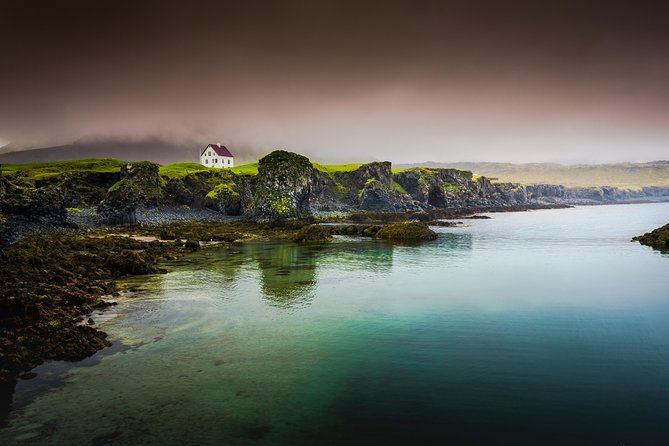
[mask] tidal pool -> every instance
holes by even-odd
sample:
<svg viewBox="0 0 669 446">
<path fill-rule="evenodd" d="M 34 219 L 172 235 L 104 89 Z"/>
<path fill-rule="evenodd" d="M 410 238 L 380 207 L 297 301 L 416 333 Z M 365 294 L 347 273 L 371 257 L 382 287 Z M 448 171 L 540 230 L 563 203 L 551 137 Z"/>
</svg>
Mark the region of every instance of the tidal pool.
<svg viewBox="0 0 669 446">
<path fill-rule="evenodd" d="M 139 291 L 107 315 L 93 315 L 115 345 L 78 364 L 50 363 L 36 368 L 37 378 L 18 383 L 7 427 L 0 429 L 0 444 L 124 445 L 367 444 L 533 444 L 646 445 L 665 444 L 669 436 L 669 256 L 628 240 L 669 221 L 669 203 L 586 207 L 493 215 L 493 220 L 469 220 L 466 227 L 434 229 L 442 233 L 438 240 L 413 246 L 391 245 L 379 241 L 339 237 L 327 247 L 308 247 L 290 243 L 252 242 L 205 250 L 168 264 L 169 274 L 132 279 Z"/>
</svg>

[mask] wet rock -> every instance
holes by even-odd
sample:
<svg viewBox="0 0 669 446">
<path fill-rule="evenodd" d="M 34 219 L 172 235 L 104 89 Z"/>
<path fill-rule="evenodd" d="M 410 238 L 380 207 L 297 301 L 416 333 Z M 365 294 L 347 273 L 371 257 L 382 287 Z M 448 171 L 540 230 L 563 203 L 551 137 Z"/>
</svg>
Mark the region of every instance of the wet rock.
<svg viewBox="0 0 669 446">
<path fill-rule="evenodd" d="M 423 222 L 404 222 L 400 223 L 393 223 L 384 225 L 377 233 L 377 237 L 385 240 L 408 241 L 433 240 L 437 238 L 438 234 L 433 231 Z"/>
<path fill-rule="evenodd" d="M 642 244 L 648 246 L 652 247 L 659 250 L 665 251 L 669 251 L 669 224 L 667 224 L 650 232 L 643 235 L 634 237 L 631 241 L 637 241 Z"/>
<path fill-rule="evenodd" d="M 301 228 L 293 237 L 293 241 L 300 243 L 326 243 L 332 241 L 332 236 L 329 229 L 323 226 L 319 225 L 308 225 Z"/>
</svg>

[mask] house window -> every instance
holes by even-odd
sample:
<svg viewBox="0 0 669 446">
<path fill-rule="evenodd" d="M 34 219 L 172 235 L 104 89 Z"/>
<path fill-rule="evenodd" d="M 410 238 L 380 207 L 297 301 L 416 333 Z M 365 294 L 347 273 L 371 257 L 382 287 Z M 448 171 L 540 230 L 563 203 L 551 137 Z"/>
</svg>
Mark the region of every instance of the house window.
<svg viewBox="0 0 669 446">
<path fill-rule="evenodd" d="M 208 159 L 205 159 L 205 164 L 208 164 Z"/>
<path fill-rule="evenodd" d="M 230 163 L 230 159 L 228 159 L 227 162 L 228 166 Z"/>
<path fill-rule="evenodd" d="M 218 159 L 214 159 L 213 162 L 213 163 L 217 164 L 215 163 L 218 163 Z"/>
</svg>

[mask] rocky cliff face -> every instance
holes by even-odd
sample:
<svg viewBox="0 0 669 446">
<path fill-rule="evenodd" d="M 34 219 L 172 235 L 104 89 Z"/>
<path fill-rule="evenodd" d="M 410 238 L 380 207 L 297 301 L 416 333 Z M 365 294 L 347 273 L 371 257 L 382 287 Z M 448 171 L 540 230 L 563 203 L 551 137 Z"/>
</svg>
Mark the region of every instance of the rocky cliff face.
<svg viewBox="0 0 669 446">
<path fill-rule="evenodd" d="M 65 205 L 64 190 L 58 187 L 30 187 L 18 186 L 3 178 L 0 181 L 0 214 L 7 216 L 19 216 L 29 221 L 59 226 L 65 224 L 67 213 Z"/>
<path fill-rule="evenodd" d="M 244 210 L 244 214 L 255 219 L 266 220 L 295 217 L 306 215 L 310 213 L 311 182 L 313 167 L 308 158 L 294 153 L 283 151 L 274 151 L 260 160 L 258 174 L 255 180 L 255 187 L 250 202 Z"/>
<path fill-rule="evenodd" d="M 574 204 L 603 203 L 630 200 L 669 200 L 669 188 L 649 187 L 637 190 L 626 190 L 610 187 L 586 188 L 567 188 L 557 185 L 540 184 L 530 185 L 493 182 L 484 177 L 474 177 L 471 172 L 453 169 L 415 168 L 392 171 L 390 162 L 373 162 L 353 169 L 349 167 L 337 168 L 314 165 L 304 156 L 284 151 L 275 151 L 260 160 L 258 174 L 237 174 L 230 170 L 210 169 L 193 172 L 178 178 L 160 177 L 158 164 L 148 162 L 128 163 L 115 172 L 73 171 L 31 182 L 17 174 L 8 179 L 0 176 L 0 212 L 5 223 L 16 217 L 47 225 L 65 225 L 68 207 L 97 205 L 99 221 L 112 224 L 135 223 L 137 209 L 147 207 L 209 208 L 226 215 L 239 215 L 260 220 L 282 219 L 322 212 L 367 210 L 381 212 L 396 212 L 451 208 L 466 208 L 503 207 L 542 204 Z"/>
<path fill-rule="evenodd" d="M 98 214 L 102 221 L 111 224 L 136 224 L 136 210 L 140 207 L 148 207 L 157 205 L 161 194 L 161 181 L 159 175 L 159 164 L 144 162 L 129 163 L 121 168 L 120 173 L 121 179 L 109 189 L 105 198 L 98 207 Z"/>
</svg>

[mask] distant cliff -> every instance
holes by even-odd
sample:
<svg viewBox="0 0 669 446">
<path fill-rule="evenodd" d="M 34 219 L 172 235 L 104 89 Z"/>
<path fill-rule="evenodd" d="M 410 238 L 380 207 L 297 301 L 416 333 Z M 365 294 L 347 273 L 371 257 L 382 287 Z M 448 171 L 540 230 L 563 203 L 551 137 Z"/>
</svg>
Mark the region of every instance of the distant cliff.
<svg viewBox="0 0 669 446">
<path fill-rule="evenodd" d="M 432 162 L 401 166 L 407 167 L 453 168 L 469 170 L 484 176 L 497 179 L 504 182 L 513 182 L 525 184 L 560 184 L 569 187 L 593 187 L 608 186 L 626 189 L 637 189 L 648 186 L 669 187 L 669 161 L 660 161 L 641 163 L 624 163 L 567 165 L 552 163 L 531 163 L 523 164 L 479 162 L 439 163 Z"/>
</svg>

